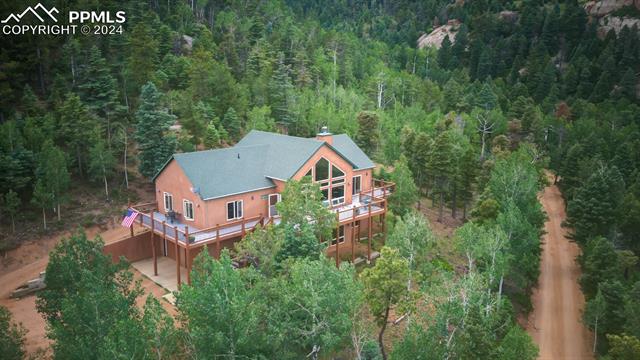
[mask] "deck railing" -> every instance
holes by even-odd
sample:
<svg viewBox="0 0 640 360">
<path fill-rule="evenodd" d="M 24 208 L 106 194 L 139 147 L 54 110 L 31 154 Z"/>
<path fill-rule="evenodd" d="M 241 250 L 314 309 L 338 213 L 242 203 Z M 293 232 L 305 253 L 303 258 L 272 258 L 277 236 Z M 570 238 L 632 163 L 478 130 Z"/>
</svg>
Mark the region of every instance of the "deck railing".
<svg viewBox="0 0 640 360">
<path fill-rule="evenodd" d="M 189 229 L 185 224 L 177 225 L 155 218 L 153 214 L 158 210 L 155 202 L 132 205 L 128 207 L 139 214 L 136 221 L 142 226 L 152 229 L 155 233 L 165 237 L 186 244 L 189 238 L 191 244 L 198 245 L 205 244 L 238 236 L 244 237 L 247 231 L 254 231 L 258 225 L 264 226 L 276 223 L 274 218 L 260 215 L 248 218 L 243 218 L 220 225 L 197 230 Z M 353 221 L 386 211 L 387 198 L 395 188 L 395 184 L 374 178 L 372 189 L 359 193 L 359 205 L 347 208 L 343 203 L 330 208 L 341 222 Z M 236 227 L 238 229 L 230 230 Z"/>
</svg>

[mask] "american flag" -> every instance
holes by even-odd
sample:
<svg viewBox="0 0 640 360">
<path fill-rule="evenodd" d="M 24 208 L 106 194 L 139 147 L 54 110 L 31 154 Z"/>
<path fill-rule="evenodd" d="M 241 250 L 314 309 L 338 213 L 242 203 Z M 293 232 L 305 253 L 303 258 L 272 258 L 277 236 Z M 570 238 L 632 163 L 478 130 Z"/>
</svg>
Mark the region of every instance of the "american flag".
<svg viewBox="0 0 640 360">
<path fill-rule="evenodd" d="M 124 227 L 131 227 L 135 220 L 138 214 L 139 213 L 133 210 L 129 209 L 128 209 L 124 218 L 121 224 Z"/>
</svg>

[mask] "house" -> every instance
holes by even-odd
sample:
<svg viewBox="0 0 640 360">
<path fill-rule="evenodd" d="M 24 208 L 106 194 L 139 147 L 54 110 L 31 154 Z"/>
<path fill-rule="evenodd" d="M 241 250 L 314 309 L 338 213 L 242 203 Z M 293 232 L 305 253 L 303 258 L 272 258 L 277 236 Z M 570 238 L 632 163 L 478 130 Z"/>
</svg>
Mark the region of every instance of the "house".
<svg viewBox="0 0 640 360">
<path fill-rule="evenodd" d="M 307 176 L 320 185 L 326 206 L 336 213 L 338 224 L 327 250 L 329 254 L 334 254 L 338 264 L 341 256 L 350 253 L 353 261 L 361 234 L 367 234 L 367 259 L 371 258 L 371 240 L 373 231 L 384 230 L 384 216 L 387 210 L 386 197 L 391 192 L 393 184 L 373 179 L 374 162 L 346 135 L 333 135 L 325 128 L 314 138 L 303 138 L 253 130 L 234 146 L 229 148 L 176 154 L 171 157 L 154 178 L 156 202 L 134 206 L 130 208 L 139 213 L 138 220 L 140 224 L 150 229 L 155 273 L 157 274 L 156 258 L 161 255 L 177 261 L 177 277 L 180 284 L 180 266 L 190 270 L 193 259 L 205 245 L 212 256 L 218 257 L 222 247 L 232 245 L 257 227 L 279 222 L 276 204 L 281 200 L 281 193 L 289 179 L 299 180 Z"/>
</svg>

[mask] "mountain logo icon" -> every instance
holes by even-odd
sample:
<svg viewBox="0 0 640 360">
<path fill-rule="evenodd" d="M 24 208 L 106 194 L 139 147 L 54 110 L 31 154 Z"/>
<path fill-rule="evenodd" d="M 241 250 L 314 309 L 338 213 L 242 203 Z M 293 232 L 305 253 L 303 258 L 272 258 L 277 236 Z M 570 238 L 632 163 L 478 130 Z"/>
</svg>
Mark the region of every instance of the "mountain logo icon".
<svg viewBox="0 0 640 360">
<path fill-rule="evenodd" d="M 19 14 L 11 14 L 5 19 L 0 22 L 3 23 L 7 23 L 12 20 L 17 23 L 21 21 L 23 17 L 30 13 L 42 22 L 44 22 L 47 17 L 51 19 L 55 22 L 58 21 L 54 15 L 60 12 L 54 7 L 49 10 L 39 2 L 35 7 L 28 6 L 23 12 Z"/>
</svg>

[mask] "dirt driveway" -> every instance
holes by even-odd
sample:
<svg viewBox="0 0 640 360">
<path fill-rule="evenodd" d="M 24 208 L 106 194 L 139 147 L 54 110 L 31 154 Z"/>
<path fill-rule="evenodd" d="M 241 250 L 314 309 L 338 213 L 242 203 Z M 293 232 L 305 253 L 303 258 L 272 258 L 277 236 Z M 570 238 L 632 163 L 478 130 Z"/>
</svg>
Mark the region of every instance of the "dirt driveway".
<svg viewBox="0 0 640 360">
<path fill-rule="evenodd" d="M 591 350 L 591 332 L 581 323 L 581 316 L 584 305 L 584 298 L 578 283 L 580 272 L 579 266 L 575 260 L 580 252 L 579 246 L 565 238 L 566 230 L 560 226 L 566 216 L 563 199 L 557 186 L 553 185 L 545 188 L 540 200 L 549 218 L 545 225 L 546 234 L 543 239 L 543 245 L 538 288 L 534 290 L 532 301 L 534 309 L 530 316 L 527 330 L 539 347 L 540 353 L 539 359 L 552 359 L 556 360 L 571 359 L 594 359 Z"/>
<path fill-rule="evenodd" d="M 49 259 L 48 253 L 60 239 L 69 235 L 65 233 L 28 243 L 12 251 L 8 254 L 13 260 L 10 265 L 0 271 L 0 305 L 5 306 L 12 314 L 14 321 L 22 324 L 27 330 L 25 347 L 28 354 L 37 358 L 48 358 L 51 354 L 49 347 L 50 341 L 46 338 L 45 321 L 36 310 L 35 303 L 36 296 L 28 296 L 21 299 L 13 299 L 9 298 L 10 293 L 17 287 L 27 281 L 36 278 L 40 272 L 45 270 Z M 139 306 L 143 306 L 147 294 L 153 294 L 158 300 L 167 292 L 162 288 L 132 268 L 135 280 L 140 280 L 145 293 L 138 301 Z M 101 233 L 97 227 L 86 229 L 87 234 L 91 239 L 99 232 L 106 244 L 128 235 L 129 230 L 121 227 L 117 226 Z M 165 301 L 160 302 L 171 315 L 175 315 L 175 308 Z M 137 232 L 143 229 L 136 229 Z"/>
</svg>

